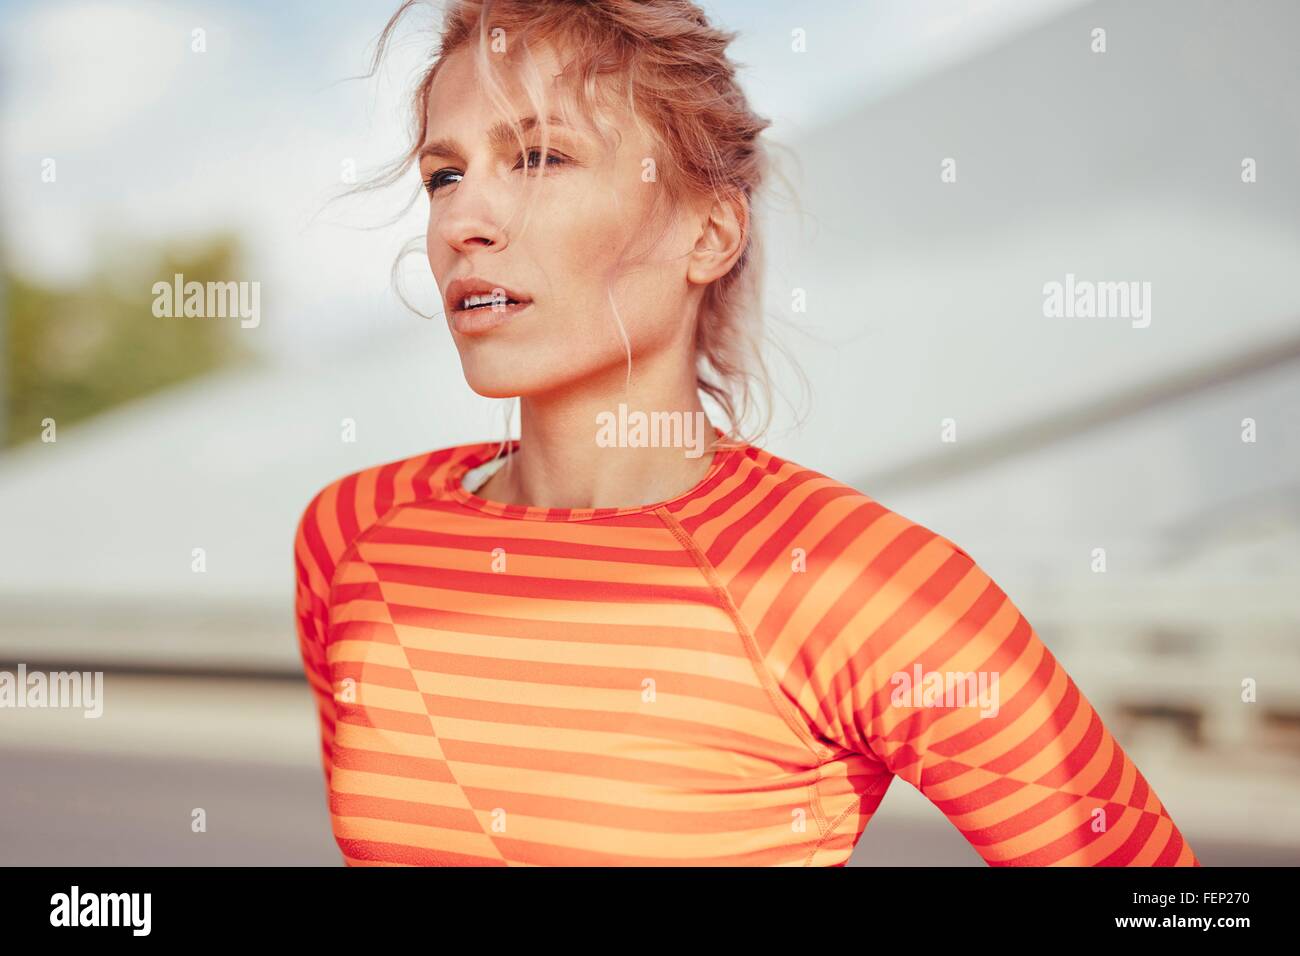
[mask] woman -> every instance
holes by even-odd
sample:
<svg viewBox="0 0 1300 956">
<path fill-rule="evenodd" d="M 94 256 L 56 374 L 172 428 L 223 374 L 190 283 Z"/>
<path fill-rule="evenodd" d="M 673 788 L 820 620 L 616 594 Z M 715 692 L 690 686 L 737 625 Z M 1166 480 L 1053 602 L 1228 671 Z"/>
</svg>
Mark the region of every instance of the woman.
<svg viewBox="0 0 1300 956">
<path fill-rule="evenodd" d="M 520 397 L 521 439 L 447 447 L 363 470 L 324 487 L 302 515 L 295 548 L 300 649 L 319 710 L 329 808 L 336 839 L 349 865 L 844 865 L 895 775 L 921 789 L 991 865 L 1200 865 L 1156 795 L 1013 603 L 960 547 L 848 486 L 767 452 L 739 432 L 755 355 L 759 258 L 751 205 L 766 168 L 761 119 L 750 112 L 724 51 L 729 40 L 686 0 L 452 4 L 435 61 L 418 88 L 415 144 L 388 181 L 417 161 L 428 195 L 427 255 L 468 384 L 482 396 Z M 725 431 L 707 420 L 700 393 L 709 395 L 731 420 Z M 405 6 L 384 30 L 378 58 Z"/>
</svg>

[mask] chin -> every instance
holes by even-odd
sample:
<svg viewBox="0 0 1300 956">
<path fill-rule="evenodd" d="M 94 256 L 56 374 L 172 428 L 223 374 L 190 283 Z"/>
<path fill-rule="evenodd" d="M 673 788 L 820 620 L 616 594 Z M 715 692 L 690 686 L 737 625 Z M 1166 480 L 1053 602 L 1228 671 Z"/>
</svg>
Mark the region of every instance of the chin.
<svg viewBox="0 0 1300 956">
<path fill-rule="evenodd" d="M 572 349 L 547 350 L 545 356 L 539 356 L 536 350 L 493 349 L 490 355 L 485 350 L 467 349 L 461 353 L 462 371 L 469 387 L 480 396 L 497 399 L 555 394 L 608 375 L 621 386 L 625 368 L 625 357 L 621 354 L 611 358 L 606 369 L 604 362 L 592 370 L 576 361 L 589 358 L 585 355 L 575 355 Z"/>
<path fill-rule="evenodd" d="M 514 397 L 529 394 L 536 390 L 536 383 L 530 380 L 529 376 L 520 374 L 520 363 L 492 361 L 484 362 L 482 356 L 462 357 L 462 369 L 466 382 L 474 392 L 484 397 L 497 399 Z"/>
<path fill-rule="evenodd" d="M 466 382 L 473 391 L 483 397 L 497 399 L 512 398 L 522 394 L 518 382 L 512 383 L 505 379 L 492 376 L 473 375 L 466 372 Z"/>
</svg>

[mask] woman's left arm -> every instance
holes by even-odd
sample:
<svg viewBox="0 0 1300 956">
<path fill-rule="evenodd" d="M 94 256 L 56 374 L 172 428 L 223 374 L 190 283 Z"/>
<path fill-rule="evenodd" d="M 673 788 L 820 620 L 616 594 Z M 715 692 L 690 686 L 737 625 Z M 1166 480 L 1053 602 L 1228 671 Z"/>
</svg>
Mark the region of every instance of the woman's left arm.
<svg viewBox="0 0 1300 956">
<path fill-rule="evenodd" d="M 892 773 L 910 782 L 945 814 L 990 866 L 1197 866 L 1201 865 L 1158 797 L 1083 694 L 1009 598 L 967 553 L 942 536 L 933 535 L 907 560 L 892 566 L 879 554 L 854 582 L 864 599 L 854 617 L 822 644 L 812 669 L 816 722 L 826 738 L 881 760 Z"/>
</svg>

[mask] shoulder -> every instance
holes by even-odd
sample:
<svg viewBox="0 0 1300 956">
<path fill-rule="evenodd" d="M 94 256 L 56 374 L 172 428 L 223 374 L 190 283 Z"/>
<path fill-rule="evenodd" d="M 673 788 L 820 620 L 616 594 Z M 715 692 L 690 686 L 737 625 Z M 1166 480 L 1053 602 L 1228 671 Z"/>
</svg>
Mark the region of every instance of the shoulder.
<svg viewBox="0 0 1300 956">
<path fill-rule="evenodd" d="M 878 661 L 910 660 L 931 653 L 991 656 L 1010 635 L 1022 642 L 1030 632 L 1018 609 L 988 572 L 962 547 L 921 520 L 885 505 L 867 492 L 805 466 L 764 453 L 753 455 L 749 502 L 730 509 L 749 530 L 709 529 L 703 549 L 713 560 L 742 616 L 750 623 L 776 672 L 794 679 L 808 678 L 825 691 L 844 667 L 853 679 Z"/>
<path fill-rule="evenodd" d="M 720 561 L 727 541 L 732 543 L 746 556 L 763 541 L 776 560 L 803 555 L 821 562 L 833 561 L 840 568 L 873 566 L 880 572 L 895 567 L 923 549 L 932 557 L 955 557 L 974 563 L 964 549 L 920 521 L 896 511 L 861 488 L 756 446 L 749 446 L 736 455 L 710 497 L 712 507 L 695 509 L 678 520 Z"/>
<path fill-rule="evenodd" d="M 294 542 L 294 555 L 298 576 L 314 588 L 327 587 L 335 565 L 358 538 L 395 508 L 411 503 L 436 498 L 444 494 L 453 469 L 471 456 L 496 446 L 486 442 L 450 446 L 366 467 L 330 481 L 311 497 L 298 519 Z"/>
</svg>

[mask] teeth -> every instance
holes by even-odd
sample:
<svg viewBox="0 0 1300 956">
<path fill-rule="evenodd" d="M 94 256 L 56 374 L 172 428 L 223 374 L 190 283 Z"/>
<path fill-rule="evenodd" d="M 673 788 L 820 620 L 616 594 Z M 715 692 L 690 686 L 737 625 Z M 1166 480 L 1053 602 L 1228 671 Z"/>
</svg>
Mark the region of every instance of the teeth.
<svg viewBox="0 0 1300 956">
<path fill-rule="evenodd" d="M 461 308 L 468 309 L 484 305 L 499 305 L 503 306 L 507 304 L 515 303 L 515 300 L 509 298 L 502 294 L 476 294 L 463 298 Z"/>
</svg>

